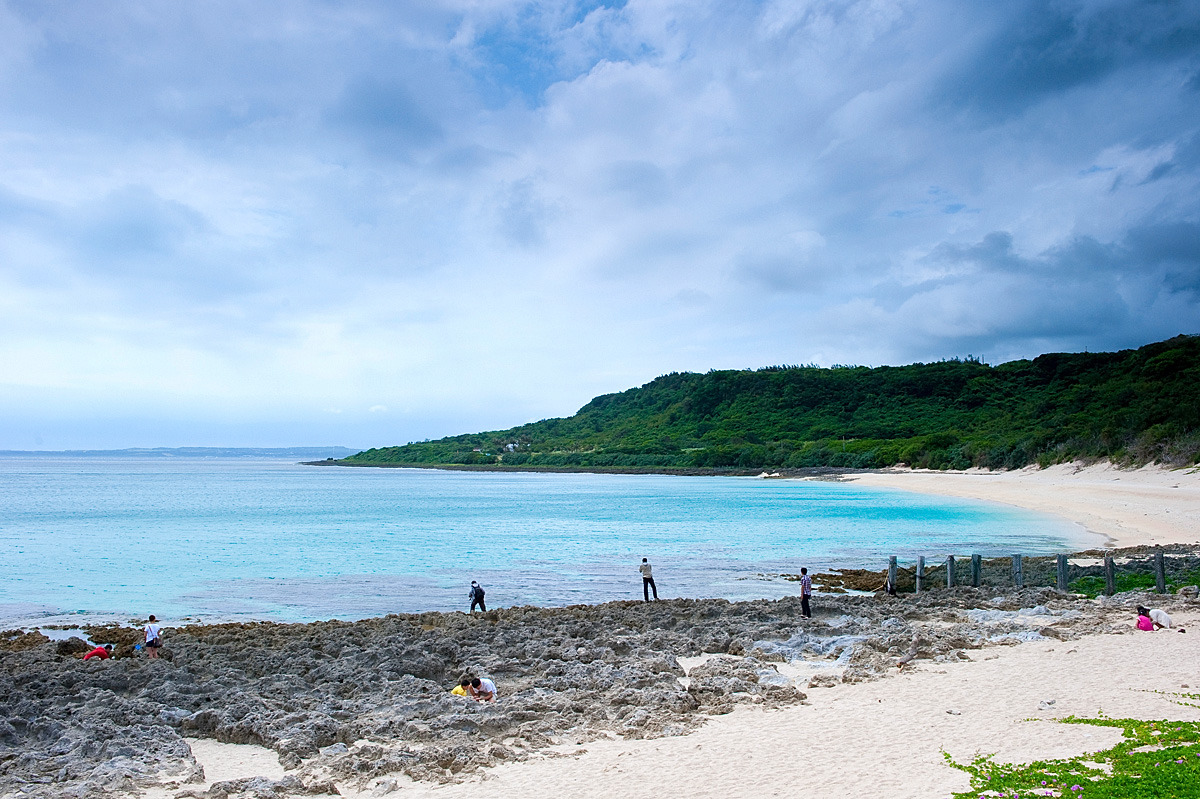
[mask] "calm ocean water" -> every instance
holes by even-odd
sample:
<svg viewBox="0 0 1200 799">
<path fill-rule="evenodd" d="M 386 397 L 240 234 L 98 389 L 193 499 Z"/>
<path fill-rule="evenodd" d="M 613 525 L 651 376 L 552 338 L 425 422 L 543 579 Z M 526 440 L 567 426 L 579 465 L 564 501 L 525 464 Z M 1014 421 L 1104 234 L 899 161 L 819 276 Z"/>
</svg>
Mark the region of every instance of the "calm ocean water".
<svg viewBox="0 0 1200 799">
<path fill-rule="evenodd" d="M 0 625 L 74 622 L 155 615 L 168 620 L 270 619 L 284 621 L 360 618 L 394 612 L 466 609 L 468 582 L 477 578 L 488 590 L 488 607 L 524 604 L 555 605 L 640 597 L 639 559 L 651 559 L 661 596 L 756 598 L 796 593 L 796 585 L 768 575 L 839 566 L 885 566 L 887 556 L 1066 552 L 1095 542 L 1078 525 L 1001 505 L 831 483 L 706 477 L 469 473 L 403 469 L 319 468 L 272 460 L 25 457 L 0 457 Z"/>
</svg>

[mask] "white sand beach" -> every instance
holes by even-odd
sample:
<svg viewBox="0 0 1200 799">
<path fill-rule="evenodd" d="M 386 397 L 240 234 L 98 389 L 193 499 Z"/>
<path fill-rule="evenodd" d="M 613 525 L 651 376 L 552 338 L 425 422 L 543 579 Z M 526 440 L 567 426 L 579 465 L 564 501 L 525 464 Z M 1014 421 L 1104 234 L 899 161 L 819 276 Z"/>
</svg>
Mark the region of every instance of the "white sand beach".
<svg viewBox="0 0 1200 799">
<path fill-rule="evenodd" d="M 1069 756 L 1110 747 L 1120 740 L 1119 730 L 1053 722 L 1068 715 L 1200 720 L 1200 710 L 1170 702 L 1169 694 L 1196 690 L 1200 635 L 1161 631 L 1154 633 L 1094 636 L 1073 642 L 1039 642 L 977 652 L 978 661 L 924 667 L 920 671 L 864 684 L 808 689 L 809 704 L 771 712 L 746 707 L 714 720 L 691 736 L 645 741 L 616 741 L 569 748 L 567 757 L 498 767 L 487 774 L 486 783 L 438 787 L 407 785 L 402 795 L 446 799 L 474 796 L 484 789 L 490 797 L 594 797 L 671 795 L 728 799 L 793 795 L 811 790 L 820 795 L 927 799 L 969 789 L 968 775 L 945 764 L 941 750 L 964 762 L 981 753 L 995 753 L 999 761 L 1020 762 Z M 1053 710 L 1039 710 L 1040 702 L 1054 700 Z M 1195 626 L 1200 614 L 1191 614 L 1184 622 Z"/>
<path fill-rule="evenodd" d="M 1136 469 L 1122 469 L 1107 463 L 1089 466 L 1066 464 L 1040 469 L 1033 467 L 1006 472 L 971 470 L 964 472 L 943 472 L 900 469 L 848 475 L 846 479 L 865 485 L 949 496 L 989 500 L 1061 516 L 1107 537 L 1112 547 L 1200 542 L 1200 469 L 1166 469 L 1155 465 Z"/>
<path fill-rule="evenodd" d="M 775 711 L 742 706 L 690 735 L 640 741 L 604 740 L 581 746 L 568 745 L 534 761 L 497 766 L 456 785 L 430 785 L 397 776 L 391 796 L 425 799 L 465 799 L 482 795 L 497 799 L 674 795 L 705 799 L 752 799 L 812 792 L 824 796 L 929 799 L 969 789 L 967 774 L 944 763 L 943 750 L 962 763 L 979 754 L 994 754 L 1000 762 L 1020 762 L 1073 756 L 1112 747 L 1121 737 L 1115 729 L 1055 723 L 1067 715 L 1200 721 L 1200 710 L 1173 702 L 1173 695 L 1200 692 L 1200 608 L 1175 618 L 1188 632 L 1165 631 L 1091 636 L 1075 641 L 1042 641 L 976 651 L 971 662 L 923 665 L 917 670 L 868 683 L 808 689 L 807 703 Z M 199 742 L 195 753 L 211 780 L 279 771 L 271 751 L 245 747 Z M 343 795 L 354 797 L 380 796 L 377 783 L 364 791 L 340 784 Z"/>
</svg>

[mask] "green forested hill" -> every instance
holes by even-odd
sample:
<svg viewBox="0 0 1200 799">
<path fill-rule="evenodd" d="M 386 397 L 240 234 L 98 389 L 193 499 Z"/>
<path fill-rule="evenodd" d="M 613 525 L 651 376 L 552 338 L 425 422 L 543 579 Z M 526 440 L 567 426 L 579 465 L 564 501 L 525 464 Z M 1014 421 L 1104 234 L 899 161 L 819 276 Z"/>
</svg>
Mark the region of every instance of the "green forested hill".
<svg viewBox="0 0 1200 799">
<path fill-rule="evenodd" d="M 928 468 L 1011 468 L 1083 458 L 1135 463 L 1158 462 L 1185 464 L 1200 463 L 1200 336 L 1180 336 L 1138 349 L 1111 353 L 1050 354 L 993 366 L 969 359 L 891 367 L 770 367 L 757 370 L 667 374 L 639 388 L 595 398 L 570 418 L 550 419 L 509 429 L 364 451 L 342 462 L 353 465 L 487 464 L 502 468 L 577 467 L 598 469 L 877 467 L 902 463 Z"/>
</svg>

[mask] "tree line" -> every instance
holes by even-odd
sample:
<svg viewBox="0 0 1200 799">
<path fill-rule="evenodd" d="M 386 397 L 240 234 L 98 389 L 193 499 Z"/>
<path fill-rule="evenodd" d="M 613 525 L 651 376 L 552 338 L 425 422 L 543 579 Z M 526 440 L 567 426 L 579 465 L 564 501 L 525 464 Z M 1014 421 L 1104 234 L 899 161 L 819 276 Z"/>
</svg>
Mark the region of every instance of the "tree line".
<svg viewBox="0 0 1200 799">
<path fill-rule="evenodd" d="M 579 468 L 614 471 L 725 468 L 879 468 L 900 464 L 929 469 L 1011 468 L 1080 460 L 1183 465 L 1200 463 L 1200 336 L 1180 336 L 1136 349 L 1110 353 L 1057 353 L 992 366 L 973 358 L 872 368 L 859 366 L 786 366 L 664 375 L 640 387 L 596 397 L 571 417 L 549 419 L 512 428 L 368 450 L 343 460 L 350 465 L 476 465 L 497 468 Z"/>
</svg>

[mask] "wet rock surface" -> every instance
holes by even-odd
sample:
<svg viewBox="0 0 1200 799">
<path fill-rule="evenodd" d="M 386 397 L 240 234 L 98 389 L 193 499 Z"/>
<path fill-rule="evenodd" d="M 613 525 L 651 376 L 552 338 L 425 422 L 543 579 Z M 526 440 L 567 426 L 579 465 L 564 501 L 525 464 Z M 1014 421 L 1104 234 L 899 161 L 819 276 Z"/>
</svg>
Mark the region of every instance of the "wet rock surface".
<svg viewBox="0 0 1200 799">
<path fill-rule="evenodd" d="M 814 619 L 802 619 L 798 597 L 771 601 L 676 600 L 557 608 L 510 608 L 471 617 L 456 612 L 298 625 L 263 623 L 198 626 L 166 630 L 164 660 L 129 657 L 83 662 L 77 656 L 78 645 L 61 646 L 39 635 L 11 631 L 0 644 L 0 796 L 65 797 L 117 796 L 164 783 L 182 797 L 273 797 L 332 794 L 340 782 L 387 792 L 399 773 L 421 780 L 449 781 L 488 765 L 523 759 L 554 744 L 581 743 L 601 737 L 647 738 L 688 733 L 707 718 L 745 702 L 780 707 L 801 702 L 820 685 L 875 679 L 898 668 L 970 658 L 974 649 L 1042 638 L 1069 640 L 1088 633 L 1129 631 L 1132 606 L 1148 600 L 1168 610 L 1194 604 L 1190 598 L 1134 595 L 1091 601 L 1044 589 L 1013 592 L 966 588 L 912 596 L 817 596 Z M 257 778 L 206 784 L 186 740 L 189 736 L 265 746 L 276 751 L 288 775 L 281 781 Z M 448 693 L 463 674 L 487 675 L 498 684 L 499 700 L 483 704 Z M 90 630 L 93 642 L 113 641 L 127 653 L 139 633 L 124 627 Z M 823 664 L 826 668 L 801 683 L 779 671 L 785 661 Z M 686 675 L 678 658 L 710 655 Z"/>
</svg>

